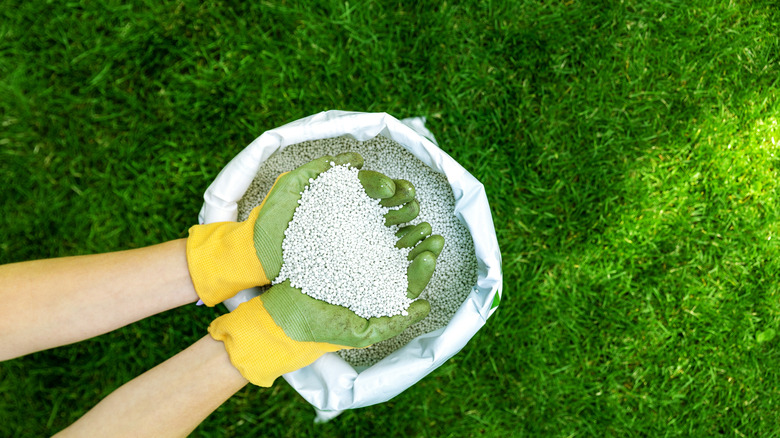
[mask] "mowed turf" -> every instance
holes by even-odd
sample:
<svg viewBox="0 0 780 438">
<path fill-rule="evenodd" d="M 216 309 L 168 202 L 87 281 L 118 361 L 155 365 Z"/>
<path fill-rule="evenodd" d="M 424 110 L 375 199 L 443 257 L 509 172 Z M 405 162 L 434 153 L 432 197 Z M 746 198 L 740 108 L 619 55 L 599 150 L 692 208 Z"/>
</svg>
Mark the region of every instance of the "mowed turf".
<svg viewBox="0 0 780 438">
<path fill-rule="evenodd" d="M 281 379 L 272 388 L 245 387 L 196 429 L 194 436 L 389 436 L 780 436 L 780 339 L 778 154 L 780 13 L 772 1 L 675 1 L 335 2 L 136 2 L 9 2 L 0 10 L 0 263 L 135 248 L 185 236 L 196 220 L 206 186 L 230 159 L 265 130 L 326 109 L 387 112 L 397 117 L 424 116 L 443 148 L 486 185 L 503 257 L 504 297 L 497 312 L 460 354 L 390 402 L 345 413 L 327 424 L 315 425 L 312 407 Z M 113 390 L 202 337 L 209 322 L 224 310 L 189 307 L 172 310 L 91 340 L 0 363 L 0 436 L 46 436 L 66 427 Z"/>
</svg>

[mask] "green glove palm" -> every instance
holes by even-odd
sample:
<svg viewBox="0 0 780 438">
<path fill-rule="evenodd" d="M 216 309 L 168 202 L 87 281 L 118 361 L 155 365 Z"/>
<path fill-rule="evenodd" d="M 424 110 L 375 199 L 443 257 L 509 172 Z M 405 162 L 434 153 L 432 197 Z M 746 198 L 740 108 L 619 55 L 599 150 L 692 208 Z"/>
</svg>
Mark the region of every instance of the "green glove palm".
<svg viewBox="0 0 780 438">
<path fill-rule="evenodd" d="M 265 309 L 277 325 L 282 328 L 287 336 L 298 342 L 317 342 L 359 348 L 396 336 L 409 326 L 423 319 L 429 312 L 430 306 L 427 301 L 418 299 L 411 303 L 405 315 L 364 319 L 345 307 L 330 304 L 310 297 L 297 288 L 291 286 L 288 280 L 274 286 L 258 298 L 262 300 Z M 424 289 L 433 274 L 437 256 L 429 251 L 425 251 L 416 256 L 407 270 L 408 283 L 407 298 L 416 299 Z"/>
</svg>

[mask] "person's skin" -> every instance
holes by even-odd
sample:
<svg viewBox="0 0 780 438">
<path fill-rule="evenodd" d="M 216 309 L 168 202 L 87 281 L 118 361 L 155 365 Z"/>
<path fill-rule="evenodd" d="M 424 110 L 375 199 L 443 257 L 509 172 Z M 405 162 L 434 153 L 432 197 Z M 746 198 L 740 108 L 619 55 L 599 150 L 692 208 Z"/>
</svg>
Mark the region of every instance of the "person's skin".
<svg viewBox="0 0 780 438">
<path fill-rule="evenodd" d="M 73 437 L 186 437 L 212 412 L 248 382 L 230 362 L 223 344 L 207 335 L 180 353 L 115 390 L 76 422 L 55 436 L 59 438 Z"/>
<path fill-rule="evenodd" d="M 198 297 L 191 282 L 186 257 L 186 238 L 143 248 L 110 253 L 23 262 L 0 266 L 0 352 L 0 361 L 94 337 L 160 312 L 197 301 Z M 140 436 L 161 437 L 186 436 L 213 411 L 248 382 L 231 363 L 223 344 L 207 335 L 180 353 L 117 389 L 76 422 L 56 435 L 61 437 L 84 436 Z"/>
<path fill-rule="evenodd" d="M 198 298 L 189 275 L 186 256 L 186 238 L 137 249 L 101 254 L 48 259 L 0 265 L 0 362 L 31 353 L 88 339 L 111 331 L 152 315 L 190 303 L 197 302 Z"/>
</svg>

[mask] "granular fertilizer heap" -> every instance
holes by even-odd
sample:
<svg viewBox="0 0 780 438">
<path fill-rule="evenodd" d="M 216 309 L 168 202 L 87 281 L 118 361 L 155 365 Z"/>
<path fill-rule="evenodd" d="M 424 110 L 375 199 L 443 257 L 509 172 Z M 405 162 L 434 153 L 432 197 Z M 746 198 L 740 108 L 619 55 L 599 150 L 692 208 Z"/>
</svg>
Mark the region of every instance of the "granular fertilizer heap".
<svg viewBox="0 0 780 438">
<path fill-rule="evenodd" d="M 420 214 L 410 225 L 427 222 L 431 225 L 433 234 L 439 234 L 445 238 L 444 250 L 438 255 L 433 276 L 419 298 L 427 300 L 432 305 L 429 315 L 397 336 L 362 349 L 341 350 L 337 353 L 354 367 L 369 367 L 418 336 L 434 331 L 447 325 L 452 317 L 477 283 L 477 261 L 471 236 L 467 228 L 454 215 L 455 200 L 452 189 L 445 176 L 429 167 L 397 143 L 381 135 L 362 143 L 348 137 L 341 137 L 303 142 L 289 146 L 272 154 L 260 167 L 257 175 L 238 205 L 238 220 L 245 220 L 253 208 L 261 203 L 279 174 L 292 170 L 299 166 L 324 155 L 337 155 L 344 152 L 357 152 L 363 156 L 365 168 L 377 171 L 395 179 L 405 179 L 415 186 L 417 199 L 420 205 Z"/>
<path fill-rule="evenodd" d="M 300 289 L 305 294 L 325 302 L 346 307 L 362 318 L 402 315 L 407 315 L 406 309 L 413 300 L 407 298 L 407 273 L 409 249 L 395 248 L 397 226 L 389 227 L 384 225 L 384 216 L 390 209 L 379 204 L 380 200 L 371 198 L 366 193 L 358 177 L 358 169 L 341 164 L 323 172 L 315 179 L 310 179 L 286 231 L 282 245 L 283 261 L 280 273 L 273 283 L 277 284 L 289 279 L 292 286 Z"/>
</svg>

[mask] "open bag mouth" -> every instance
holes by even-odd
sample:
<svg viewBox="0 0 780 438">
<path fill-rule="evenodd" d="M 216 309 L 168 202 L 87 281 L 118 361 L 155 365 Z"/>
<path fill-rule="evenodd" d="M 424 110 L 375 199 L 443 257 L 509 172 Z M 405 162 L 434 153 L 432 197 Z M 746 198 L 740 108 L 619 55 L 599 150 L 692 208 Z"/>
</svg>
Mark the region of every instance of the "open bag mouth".
<svg viewBox="0 0 780 438">
<path fill-rule="evenodd" d="M 388 140 L 397 144 L 439 176 L 451 188 L 454 199 L 454 218 L 470 235 L 469 250 L 473 251 L 474 262 L 470 269 L 477 271 L 470 279 L 475 281 L 466 285 L 459 305 L 447 323 L 438 328 L 420 334 L 373 364 L 353 365 L 336 353 L 329 353 L 307 367 L 284 375 L 285 379 L 319 411 L 321 420 L 347 409 L 368 406 L 386 401 L 397 395 L 430 373 L 463 348 L 497 308 L 502 292 L 501 256 L 484 186 L 434 143 L 436 138 L 426 129 L 423 118 L 399 120 L 385 113 L 364 113 L 337 111 L 328 111 L 304 118 L 265 132 L 237 155 L 219 174 L 204 195 L 205 202 L 199 214 L 200 223 L 242 220 L 247 206 L 241 205 L 247 193 L 257 189 L 255 180 L 262 165 L 278 151 L 282 155 L 289 146 L 310 143 L 325 139 L 343 139 L 344 144 Z M 223 303 L 230 311 L 262 291 L 255 288 L 243 291 Z M 297 158 L 305 162 L 312 158 L 302 154 Z M 367 167 L 371 163 L 370 156 L 366 158 Z"/>
</svg>

